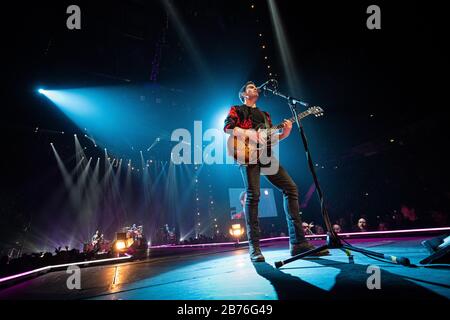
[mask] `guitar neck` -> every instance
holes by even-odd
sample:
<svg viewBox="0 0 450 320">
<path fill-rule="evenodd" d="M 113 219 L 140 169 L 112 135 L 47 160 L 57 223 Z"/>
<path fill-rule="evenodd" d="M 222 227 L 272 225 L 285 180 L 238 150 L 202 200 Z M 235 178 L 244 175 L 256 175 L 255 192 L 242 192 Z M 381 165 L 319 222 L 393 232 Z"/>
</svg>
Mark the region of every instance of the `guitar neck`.
<svg viewBox="0 0 450 320">
<path fill-rule="evenodd" d="M 297 115 L 298 120 L 300 120 L 305 117 L 312 113 L 308 110 Z M 277 130 L 282 129 L 284 127 L 284 123 L 281 123 L 277 125 L 270 128 L 270 129 Z M 287 119 L 292 122 L 295 122 L 295 117 L 291 117 L 291 118 Z"/>
</svg>

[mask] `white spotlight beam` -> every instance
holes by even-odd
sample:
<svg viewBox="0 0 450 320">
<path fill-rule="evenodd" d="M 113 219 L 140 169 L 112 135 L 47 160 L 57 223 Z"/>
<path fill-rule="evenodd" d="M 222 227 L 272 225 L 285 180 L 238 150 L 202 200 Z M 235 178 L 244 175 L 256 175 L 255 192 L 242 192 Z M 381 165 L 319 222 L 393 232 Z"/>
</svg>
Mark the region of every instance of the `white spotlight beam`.
<svg viewBox="0 0 450 320">
<path fill-rule="evenodd" d="M 297 75 L 297 69 L 295 66 L 295 60 L 292 58 L 291 49 L 285 33 L 283 25 L 275 0 L 267 0 L 270 13 L 272 26 L 275 31 L 276 40 L 278 48 L 281 58 L 283 66 L 284 72 L 286 75 L 288 83 L 288 88 L 291 95 L 299 94 L 298 90 L 300 89 L 300 83 L 299 79 Z"/>
<path fill-rule="evenodd" d="M 71 189 L 73 184 L 71 176 L 68 172 L 57 151 L 52 142 L 51 144 L 50 144 L 55 156 L 59 168 L 62 174 L 65 186 L 70 190 Z"/>
</svg>

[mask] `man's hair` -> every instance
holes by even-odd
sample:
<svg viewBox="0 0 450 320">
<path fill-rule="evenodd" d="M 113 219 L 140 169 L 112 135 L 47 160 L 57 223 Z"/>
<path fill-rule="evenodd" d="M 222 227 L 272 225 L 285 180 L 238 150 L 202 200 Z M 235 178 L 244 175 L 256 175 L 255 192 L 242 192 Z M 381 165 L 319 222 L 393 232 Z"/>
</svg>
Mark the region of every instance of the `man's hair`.
<svg viewBox="0 0 450 320">
<path fill-rule="evenodd" d="M 244 99 L 243 95 L 246 91 L 247 86 L 251 84 L 252 84 L 256 86 L 256 84 L 252 81 L 247 81 L 241 88 L 238 95 L 241 102 L 244 103 Z"/>
</svg>

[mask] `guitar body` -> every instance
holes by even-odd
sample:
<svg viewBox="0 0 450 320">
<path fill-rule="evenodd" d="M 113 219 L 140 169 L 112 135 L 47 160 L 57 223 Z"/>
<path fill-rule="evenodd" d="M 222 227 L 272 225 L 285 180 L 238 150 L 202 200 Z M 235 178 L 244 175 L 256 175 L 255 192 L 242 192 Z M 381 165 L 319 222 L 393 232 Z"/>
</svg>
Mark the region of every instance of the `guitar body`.
<svg viewBox="0 0 450 320">
<path fill-rule="evenodd" d="M 261 155 L 268 157 L 271 157 L 271 145 L 277 144 L 278 140 L 271 138 L 274 133 L 283 128 L 283 123 L 267 129 L 262 128 L 258 129 L 261 134 L 265 134 L 267 138 L 267 144 L 263 145 L 260 145 L 249 140 L 249 138 L 245 137 L 230 135 L 227 141 L 227 154 L 235 159 L 236 162 L 242 165 L 251 164 L 256 164 Z M 309 115 L 321 116 L 324 110 L 319 107 L 312 107 L 297 116 L 299 120 Z M 288 119 L 293 122 L 295 118 Z"/>
<path fill-rule="evenodd" d="M 248 137 L 241 137 L 230 135 L 227 141 L 227 149 L 228 155 L 233 157 L 237 163 L 242 164 L 256 164 L 263 149 L 263 147 L 261 147 L 255 143 L 251 142 Z M 267 148 L 270 149 L 270 147 Z"/>
</svg>

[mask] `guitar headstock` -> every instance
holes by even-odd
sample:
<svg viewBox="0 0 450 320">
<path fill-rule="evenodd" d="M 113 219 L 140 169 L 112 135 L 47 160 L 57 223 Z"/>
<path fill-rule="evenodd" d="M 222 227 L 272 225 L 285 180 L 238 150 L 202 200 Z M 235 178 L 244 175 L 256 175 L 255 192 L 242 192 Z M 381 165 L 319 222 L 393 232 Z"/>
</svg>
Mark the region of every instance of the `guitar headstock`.
<svg viewBox="0 0 450 320">
<path fill-rule="evenodd" d="M 320 107 L 316 106 L 312 107 L 311 106 L 308 110 L 309 113 L 315 115 L 316 117 L 323 116 L 323 114 L 324 110 Z"/>
</svg>

